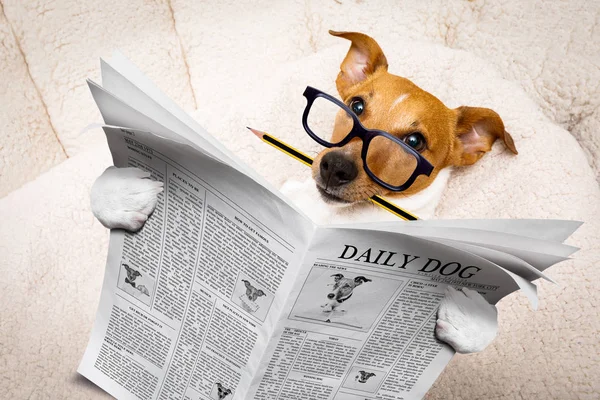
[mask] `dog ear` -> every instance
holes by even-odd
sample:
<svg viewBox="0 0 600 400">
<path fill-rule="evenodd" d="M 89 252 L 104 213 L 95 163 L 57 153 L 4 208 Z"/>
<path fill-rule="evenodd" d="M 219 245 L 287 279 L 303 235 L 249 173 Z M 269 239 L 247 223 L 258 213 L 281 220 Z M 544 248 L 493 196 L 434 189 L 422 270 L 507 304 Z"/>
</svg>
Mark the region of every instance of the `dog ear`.
<svg viewBox="0 0 600 400">
<path fill-rule="evenodd" d="M 496 139 L 502 139 L 506 147 L 515 154 L 519 154 L 518 153 L 511 135 L 506 131 L 502 120 L 498 114 L 492 110 L 487 108 L 482 108 L 462 106 L 456 109 L 457 117 L 457 123 L 455 132 L 457 141 L 459 142 L 462 149 L 462 153 L 457 161 L 457 166 L 474 164 L 477 161 L 487 152 L 491 150 L 492 146 Z"/>
<path fill-rule="evenodd" d="M 366 282 L 371 282 L 372 280 L 367 278 L 363 276 L 358 276 L 354 278 L 354 280 L 356 285 L 359 285 Z"/>
<path fill-rule="evenodd" d="M 262 296 L 266 296 L 266 295 L 260 288 L 257 293 L 257 294 L 259 297 Z"/>
<path fill-rule="evenodd" d="M 331 277 L 338 278 L 340 279 L 344 277 L 344 275 L 340 273 L 332 275 L 331 276 Z"/>
<path fill-rule="evenodd" d="M 330 30 L 329 33 L 334 36 L 341 37 L 350 40 L 351 44 L 350 48 L 340 67 L 340 72 L 336 80 L 336 86 L 341 97 L 345 99 L 347 96 L 345 95 L 352 86 L 363 81 L 377 70 L 381 68 L 387 71 L 388 65 L 387 60 L 382 50 L 376 41 L 370 37 L 364 34 L 355 32 L 338 32 Z"/>
</svg>

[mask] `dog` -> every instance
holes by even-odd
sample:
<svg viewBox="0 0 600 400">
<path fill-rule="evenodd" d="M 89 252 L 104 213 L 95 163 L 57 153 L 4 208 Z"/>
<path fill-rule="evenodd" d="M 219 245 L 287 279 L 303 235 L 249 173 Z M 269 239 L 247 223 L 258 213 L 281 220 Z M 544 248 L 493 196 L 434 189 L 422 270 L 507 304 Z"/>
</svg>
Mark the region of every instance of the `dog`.
<svg viewBox="0 0 600 400">
<path fill-rule="evenodd" d="M 222 400 L 224 399 L 232 393 L 232 392 L 230 389 L 226 388 L 220 383 L 216 383 L 217 387 L 217 392 L 218 400 Z"/>
<path fill-rule="evenodd" d="M 249 300 L 253 302 L 257 300 L 257 298 L 262 296 L 266 296 L 266 294 L 260 289 L 258 289 L 253 286 L 252 286 L 250 282 L 246 280 L 241 280 L 243 281 L 246 287 L 246 295 Z"/>
<path fill-rule="evenodd" d="M 360 372 L 359 370 L 359 375 L 356 376 L 355 379 L 356 380 L 360 383 L 367 383 L 367 382 L 371 377 L 376 376 L 376 374 L 371 372 L 367 372 L 362 370 Z"/>
<path fill-rule="evenodd" d="M 122 264 L 126 271 L 127 275 L 124 282 L 129 284 L 134 288 L 136 288 L 136 284 L 135 281 L 141 274 L 140 272 L 130 267 L 126 264 Z"/>
<path fill-rule="evenodd" d="M 138 277 L 142 276 L 142 275 L 139 271 L 135 270 L 127 265 L 128 264 L 123 264 L 123 266 L 126 270 L 127 274 L 127 276 L 125 279 L 125 283 L 127 283 L 142 293 L 148 296 L 150 295 L 148 290 L 145 285 L 136 284 L 135 281 Z"/>
<path fill-rule="evenodd" d="M 422 218 L 431 218 L 449 178 L 451 168 L 472 165 L 482 158 L 499 138 L 512 153 L 517 154 L 517 150 L 499 115 L 491 109 L 464 106 L 453 109 L 447 108 L 440 100 L 405 78 L 389 73 L 387 59 L 377 42 L 363 33 L 329 31 L 334 36 L 349 40 L 351 46 L 341 65 L 336 81 L 336 86 L 341 99 L 359 118 L 364 127 L 388 132 L 401 140 L 425 157 L 434 168 L 430 176 L 420 175 L 408 189 L 400 193 L 387 190 L 373 181 L 364 171 L 360 154 L 362 144 L 360 139 L 353 140 L 340 148 L 328 148 L 319 153 L 312 165 L 312 179 L 304 183 L 288 182 L 281 188 L 316 222 L 379 221 L 396 217 L 369 204 L 366 200 L 374 195 L 382 195 L 400 207 L 409 210 Z M 109 167 L 95 182 L 91 191 L 91 204 L 93 213 L 105 227 L 112 229 L 140 230 L 154 209 L 163 184 L 149 179 L 149 173 L 136 168 L 121 168 Z M 478 293 L 469 289 L 456 290 L 449 286 L 440 305 L 435 332 L 438 339 L 448 344 L 461 353 L 470 353 L 483 350 L 497 334 L 497 310 Z M 407 173 L 406 168 L 396 165 L 390 169 L 386 147 L 374 146 L 370 159 L 377 174 L 392 180 Z M 339 140 L 344 133 L 337 122 L 332 132 L 332 140 Z"/>
<path fill-rule="evenodd" d="M 322 306 L 324 312 L 333 312 L 343 303 L 352 297 L 355 288 L 367 282 L 373 281 L 363 276 L 358 276 L 353 279 L 345 278 L 343 274 L 339 273 L 332 275 L 334 281 L 333 290 L 327 296 L 328 302 Z"/>
<path fill-rule="evenodd" d="M 424 219 L 432 218 L 450 176 L 451 168 L 472 165 L 482 158 L 496 140 L 500 138 L 511 152 L 518 153 L 511 135 L 507 132 L 499 115 L 491 109 L 464 106 L 453 109 L 447 108 L 440 100 L 405 78 L 389 73 L 387 59 L 377 42 L 365 34 L 354 32 L 330 32 L 333 36 L 350 40 L 351 46 L 341 65 L 336 84 L 340 99 L 357 115 L 363 127 L 387 132 L 400 139 L 424 156 L 434 168 L 430 176 L 420 175 L 409 188 L 399 193 L 391 191 L 373 181 L 364 170 L 361 154 L 363 142 L 357 137 L 342 147 L 326 148 L 317 155 L 312 164 L 312 178 L 304 182 L 287 181 L 281 190 L 315 221 L 320 223 L 371 222 L 395 218 L 367 201 L 371 196 L 378 195 Z M 391 155 L 387 153 L 386 144 L 382 142 L 379 146 L 370 143 L 367 161 L 377 174 L 389 182 L 402 181 L 415 167 L 411 164 L 399 165 L 390 161 Z M 340 142 L 348 133 L 347 118 L 337 118 L 329 142 Z"/>
</svg>

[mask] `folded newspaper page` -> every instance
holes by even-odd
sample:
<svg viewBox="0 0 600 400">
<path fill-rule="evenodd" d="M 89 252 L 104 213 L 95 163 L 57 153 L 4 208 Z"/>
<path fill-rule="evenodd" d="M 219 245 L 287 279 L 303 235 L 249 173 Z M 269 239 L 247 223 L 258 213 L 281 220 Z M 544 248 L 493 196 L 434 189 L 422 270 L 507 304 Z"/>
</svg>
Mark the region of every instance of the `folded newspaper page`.
<svg viewBox="0 0 600 400">
<path fill-rule="evenodd" d="M 548 266 L 565 259 L 577 249 L 561 244 L 580 224 L 572 221 L 424 221 L 317 227 L 266 181 L 241 162 L 171 102 L 122 56 L 117 55 L 112 65 L 102 62 L 103 87 L 90 82 L 91 90 L 106 123 L 105 130 L 115 166 L 140 168 L 165 185 L 155 210 L 139 233 L 111 230 L 110 246 L 100 303 L 91 337 L 78 371 L 118 399 L 251 399 L 264 400 L 347 399 L 422 399 L 455 352 L 434 337 L 438 306 L 448 286 L 478 290 L 491 304 L 519 289 L 537 306 L 535 279 L 549 279 L 543 272 Z"/>
</svg>

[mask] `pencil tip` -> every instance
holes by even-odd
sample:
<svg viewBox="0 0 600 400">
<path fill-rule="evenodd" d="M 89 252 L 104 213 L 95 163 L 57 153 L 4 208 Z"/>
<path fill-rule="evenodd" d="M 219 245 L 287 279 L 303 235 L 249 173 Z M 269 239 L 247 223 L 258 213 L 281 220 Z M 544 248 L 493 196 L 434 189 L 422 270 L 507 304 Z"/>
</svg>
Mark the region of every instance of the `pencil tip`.
<svg viewBox="0 0 600 400">
<path fill-rule="evenodd" d="M 258 137 L 261 139 L 263 138 L 264 134 L 264 132 L 259 131 L 255 129 L 248 127 L 246 128 L 248 129 Z"/>
</svg>

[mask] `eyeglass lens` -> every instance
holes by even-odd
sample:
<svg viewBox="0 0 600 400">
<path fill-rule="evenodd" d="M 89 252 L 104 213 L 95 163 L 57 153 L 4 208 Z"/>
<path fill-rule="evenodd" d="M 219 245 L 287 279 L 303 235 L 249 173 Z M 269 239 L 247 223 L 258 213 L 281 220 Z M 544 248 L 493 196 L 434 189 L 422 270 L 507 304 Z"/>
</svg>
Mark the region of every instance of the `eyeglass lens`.
<svg viewBox="0 0 600 400">
<path fill-rule="evenodd" d="M 382 135 L 378 135 L 373 138 L 368 145 L 366 157 L 366 168 L 379 179 L 389 185 L 398 187 L 406 183 L 416 169 L 418 164 L 417 158 L 396 141 Z M 354 122 L 349 114 L 337 104 L 323 97 L 316 97 L 307 116 L 307 124 L 311 131 L 318 137 L 334 146 L 341 142 L 353 130 Z"/>
</svg>

